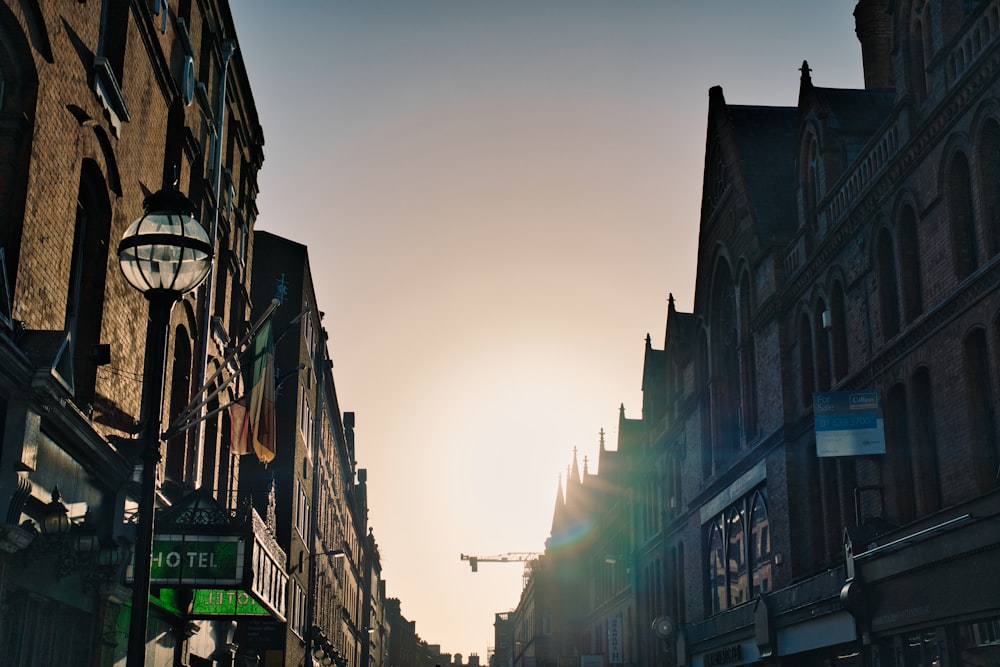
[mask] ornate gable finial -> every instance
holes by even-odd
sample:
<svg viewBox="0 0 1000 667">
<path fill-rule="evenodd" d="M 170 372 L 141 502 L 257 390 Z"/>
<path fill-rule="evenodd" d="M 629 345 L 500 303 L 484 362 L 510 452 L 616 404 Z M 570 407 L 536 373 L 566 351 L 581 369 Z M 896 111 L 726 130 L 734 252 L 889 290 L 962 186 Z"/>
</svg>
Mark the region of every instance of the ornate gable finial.
<svg viewBox="0 0 1000 667">
<path fill-rule="evenodd" d="M 800 81 L 803 86 L 807 85 L 811 86 L 812 84 L 810 75 L 811 71 L 806 60 L 804 60 L 800 69 L 801 75 Z"/>
</svg>

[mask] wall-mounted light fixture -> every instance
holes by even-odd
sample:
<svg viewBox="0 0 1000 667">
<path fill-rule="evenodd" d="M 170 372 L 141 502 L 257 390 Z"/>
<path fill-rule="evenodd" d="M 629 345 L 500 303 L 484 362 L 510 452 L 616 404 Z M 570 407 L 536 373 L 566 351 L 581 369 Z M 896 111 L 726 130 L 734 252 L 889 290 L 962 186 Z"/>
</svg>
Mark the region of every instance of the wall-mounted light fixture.
<svg viewBox="0 0 1000 667">
<path fill-rule="evenodd" d="M 296 565 L 295 572 L 302 572 L 304 563 L 320 556 L 330 556 L 334 558 L 346 557 L 346 552 L 342 549 L 334 549 L 320 552 L 311 555 L 306 559 L 300 559 L 299 563 Z"/>
</svg>

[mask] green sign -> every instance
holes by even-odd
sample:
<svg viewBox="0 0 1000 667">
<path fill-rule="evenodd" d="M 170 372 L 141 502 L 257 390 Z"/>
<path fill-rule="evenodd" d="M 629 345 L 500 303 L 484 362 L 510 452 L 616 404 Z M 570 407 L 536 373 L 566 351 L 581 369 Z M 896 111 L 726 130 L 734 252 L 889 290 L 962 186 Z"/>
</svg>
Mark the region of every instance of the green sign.
<svg viewBox="0 0 1000 667">
<path fill-rule="evenodd" d="M 270 612 L 266 609 L 246 591 L 242 590 L 208 589 L 194 589 L 190 614 L 192 617 L 209 616 L 224 616 L 228 617 L 239 616 L 270 616 Z"/>
<path fill-rule="evenodd" d="M 151 583 L 165 585 L 185 585 L 190 586 L 200 584 L 214 586 L 242 584 L 244 579 L 244 541 L 235 536 L 167 535 L 155 535 L 151 556 L 150 577 Z"/>
</svg>

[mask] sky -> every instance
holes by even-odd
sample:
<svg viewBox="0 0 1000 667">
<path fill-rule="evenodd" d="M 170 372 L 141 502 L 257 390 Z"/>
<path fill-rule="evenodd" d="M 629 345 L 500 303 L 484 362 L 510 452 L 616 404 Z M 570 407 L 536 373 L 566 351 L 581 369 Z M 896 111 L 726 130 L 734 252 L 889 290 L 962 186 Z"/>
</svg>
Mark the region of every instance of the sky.
<svg viewBox="0 0 1000 667">
<path fill-rule="evenodd" d="M 864 74 L 849 0 L 231 0 L 238 41 L 265 136 L 256 227 L 307 245 L 341 410 L 356 412 L 357 465 L 368 470 L 369 520 L 380 549 L 385 585 L 421 638 L 448 653 L 486 657 L 493 646 L 493 614 L 516 608 L 523 583 L 521 563 L 483 563 L 475 574 L 461 556 L 544 551 L 559 486 L 575 456 L 595 474 L 602 429 L 609 449 L 615 449 L 620 405 L 628 418 L 640 419 L 642 367 L 646 334 L 662 349 L 669 294 L 680 311 L 692 311 L 709 88 L 719 85 L 729 104 L 795 106 L 802 60 L 808 60 L 815 86 L 862 88 Z"/>
</svg>

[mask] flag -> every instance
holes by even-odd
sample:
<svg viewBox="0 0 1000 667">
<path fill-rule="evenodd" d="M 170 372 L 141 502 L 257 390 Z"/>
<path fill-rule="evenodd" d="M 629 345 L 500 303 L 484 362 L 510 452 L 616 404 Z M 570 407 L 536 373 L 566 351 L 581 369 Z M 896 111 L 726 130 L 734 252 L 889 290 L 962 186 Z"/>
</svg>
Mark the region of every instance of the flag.
<svg viewBox="0 0 1000 667">
<path fill-rule="evenodd" d="M 248 407 L 249 398 L 245 395 L 228 405 L 231 429 L 231 441 L 230 452 L 234 455 L 246 455 L 252 452 Z"/>
<path fill-rule="evenodd" d="M 274 459 L 276 450 L 275 443 L 275 380 L 274 347 L 271 324 L 268 320 L 262 327 L 255 338 L 252 348 L 244 355 L 241 366 L 248 398 L 246 419 L 247 449 L 251 448 L 260 460 L 266 464 Z"/>
</svg>

